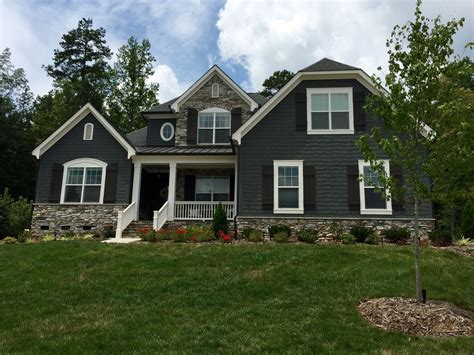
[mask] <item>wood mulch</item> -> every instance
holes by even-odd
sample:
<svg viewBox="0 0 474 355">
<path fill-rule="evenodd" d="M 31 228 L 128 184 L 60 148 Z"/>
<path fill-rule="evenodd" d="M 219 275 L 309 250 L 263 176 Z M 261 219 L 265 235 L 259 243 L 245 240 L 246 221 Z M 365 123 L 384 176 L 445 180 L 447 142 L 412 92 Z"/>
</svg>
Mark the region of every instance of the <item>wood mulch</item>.
<svg viewBox="0 0 474 355">
<path fill-rule="evenodd" d="M 474 312 L 461 309 L 449 303 L 440 301 L 429 301 L 425 304 L 419 303 L 414 299 L 400 298 L 376 298 L 362 301 L 358 306 L 359 311 L 368 321 L 376 326 L 385 330 L 399 331 L 405 333 L 413 335 L 430 336 L 474 336 Z"/>
</svg>

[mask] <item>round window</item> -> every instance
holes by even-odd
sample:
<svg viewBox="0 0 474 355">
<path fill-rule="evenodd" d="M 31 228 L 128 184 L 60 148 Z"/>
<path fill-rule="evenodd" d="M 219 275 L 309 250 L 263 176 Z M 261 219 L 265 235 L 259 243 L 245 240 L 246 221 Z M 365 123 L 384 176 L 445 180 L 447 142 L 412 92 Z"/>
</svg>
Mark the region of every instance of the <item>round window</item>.
<svg viewBox="0 0 474 355">
<path fill-rule="evenodd" d="M 160 134 L 163 141 L 169 141 L 173 138 L 174 134 L 174 127 L 171 123 L 167 122 L 163 124 L 161 128 Z"/>
</svg>

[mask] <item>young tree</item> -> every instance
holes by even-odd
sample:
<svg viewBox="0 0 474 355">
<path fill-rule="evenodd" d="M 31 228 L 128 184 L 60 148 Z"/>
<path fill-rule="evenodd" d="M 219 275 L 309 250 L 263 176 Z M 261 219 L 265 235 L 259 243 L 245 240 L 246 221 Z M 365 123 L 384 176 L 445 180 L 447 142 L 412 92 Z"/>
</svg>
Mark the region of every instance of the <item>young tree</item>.
<svg viewBox="0 0 474 355">
<path fill-rule="evenodd" d="M 122 132 L 126 133 L 142 127 L 146 124 L 140 114 L 143 110 L 152 106 L 157 103 L 157 95 L 159 87 L 158 83 L 148 83 L 149 78 L 154 74 L 153 63 L 155 60 L 150 51 L 151 46 L 149 41 L 145 38 L 140 44 L 133 36 L 128 39 L 127 44 L 120 47 L 117 56 L 117 60 L 113 67 L 111 84 L 112 92 L 108 102 L 110 118 L 119 128 Z"/>
<path fill-rule="evenodd" d="M 295 74 L 292 72 L 285 69 L 281 71 L 275 71 L 271 76 L 266 79 L 262 84 L 264 88 L 260 93 L 263 96 L 270 98 L 278 92 L 286 83 L 292 79 Z"/>
<path fill-rule="evenodd" d="M 443 77 L 447 69 L 453 51 L 452 44 L 454 35 L 463 23 L 463 19 L 450 21 L 445 24 L 441 23 L 440 16 L 431 21 L 421 14 L 421 0 L 418 0 L 415 11 L 415 19 L 402 26 L 395 26 L 390 38 L 387 42 L 389 60 L 388 65 L 389 72 L 385 75 L 384 80 L 388 92 L 385 92 L 383 80 L 376 76 L 372 77 L 381 94 L 370 97 L 366 107 L 374 116 L 374 127 L 370 132 L 359 139 L 358 145 L 365 159 L 377 173 L 379 179 L 390 194 L 397 194 L 396 182 L 384 174 L 383 163 L 378 160 L 377 151 L 381 150 L 390 160 L 391 165 L 400 165 L 404 171 L 405 185 L 412 198 L 414 221 L 414 236 L 413 240 L 415 259 L 416 299 L 422 301 L 422 288 L 419 255 L 419 210 L 421 202 L 428 197 L 429 192 L 426 179 L 429 169 L 431 144 L 435 132 L 426 133 L 426 125 L 440 112 L 440 95 Z"/>
<path fill-rule="evenodd" d="M 88 102 L 101 111 L 108 89 L 107 80 L 109 73 L 109 66 L 106 61 L 111 58 L 112 52 L 106 44 L 105 37 L 105 29 L 101 27 L 97 29 L 93 28 L 93 20 L 84 18 L 79 21 L 77 28 L 71 30 L 62 36 L 62 40 L 60 43 L 61 49 L 54 50 L 53 64 L 46 66 L 45 68 L 49 76 L 53 77 L 55 87 L 61 89 L 66 85 L 71 86 L 75 105 L 74 110 L 78 109 Z"/>
</svg>

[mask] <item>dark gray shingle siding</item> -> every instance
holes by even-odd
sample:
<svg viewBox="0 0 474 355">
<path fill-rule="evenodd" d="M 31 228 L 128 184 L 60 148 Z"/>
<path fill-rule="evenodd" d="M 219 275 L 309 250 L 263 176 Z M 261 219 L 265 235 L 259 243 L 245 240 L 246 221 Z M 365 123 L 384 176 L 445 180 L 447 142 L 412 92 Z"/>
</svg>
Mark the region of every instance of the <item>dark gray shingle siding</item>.
<svg viewBox="0 0 474 355">
<path fill-rule="evenodd" d="M 295 101 L 294 96 L 296 92 L 306 92 L 306 88 L 317 87 L 345 87 L 352 86 L 354 91 L 366 90 L 360 83 L 354 80 L 320 80 L 318 81 L 305 81 L 300 84 L 242 139 L 239 160 L 239 216 L 256 216 L 273 215 L 271 210 L 262 210 L 262 165 L 273 165 L 273 160 L 304 160 L 305 164 L 314 165 L 316 173 L 316 211 L 306 211 L 304 216 L 317 217 L 362 217 L 358 211 L 349 211 L 348 207 L 347 178 L 347 165 L 355 165 L 362 157 L 355 144 L 360 134 L 348 135 L 309 135 L 304 131 L 295 131 Z M 432 218 L 431 207 L 430 203 L 425 203 L 421 209 L 421 216 L 425 218 Z M 381 218 L 413 217 L 407 210 L 402 212 L 394 212 L 392 216 L 373 216 Z M 367 116 L 368 125 L 370 120 Z"/>
<path fill-rule="evenodd" d="M 107 130 L 90 114 L 82 120 L 41 156 L 39 163 L 37 186 L 35 202 L 42 203 L 48 202 L 52 167 L 54 163 L 62 164 L 73 159 L 86 158 L 92 158 L 101 160 L 109 164 L 118 163 L 118 174 L 116 203 L 129 203 L 130 199 L 132 176 L 132 166 L 131 161 L 127 159 L 127 152 L 107 131 Z M 83 128 L 85 124 L 90 122 L 94 123 L 94 135 L 92 141 L 83 141 Z"/>
</svg>

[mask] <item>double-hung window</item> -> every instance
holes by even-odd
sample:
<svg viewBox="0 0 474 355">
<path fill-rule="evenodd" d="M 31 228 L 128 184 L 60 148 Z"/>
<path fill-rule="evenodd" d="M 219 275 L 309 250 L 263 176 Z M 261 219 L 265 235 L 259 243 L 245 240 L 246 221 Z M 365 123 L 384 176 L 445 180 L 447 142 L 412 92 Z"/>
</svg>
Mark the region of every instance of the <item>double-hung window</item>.
<svg viewBox="0 0 474 355">
<path fill-rule="evenodd" d="M 392 203 L 391 199 L 387 199 L 381 194 L 386 190 L 379 180 L 377 174 L 370 166 L 370 164 L 363 161 L 364 160 L 359 160 L 359 174 L 363 176 L 359 183 L 360 185 L 360 198 L 361 214 L 392 214 Z M 385 173 L 389 177 L 390 172 L 388 159 L 383 161 Z"/>
<path fill-rule="evenodd" d="M 64 164 L 64 171 L 61 202 L 64 203 L 102 203 L 103 201 L 104 186 L 105 182 L 105 173 L 106 163 L 93 159 L 78 159 Z"/>
<path fill-rule="evenodd" d="M 206 177 L 196 177 L 195 198 L 196 201 L 230 201 L 230 176 L 208 176 Z"/>
<path fill-rule="evenodd" d="M 274 161 L 274 213 L 304 213 L 303 196 L 303 161 L 299 160 L 293 161 Z"/>
<path fill-rule="evenodd" d="M 307 132 L 310 134 L 350 134 L 354 133 L 353 103 L 352 94 L 352 88 L 311 88 L 307 90 L 307 115 L 308 127 Z"/>
<path fill-rule="evenodd" d="M 231 130 L 231 112 L 217 108 L 212 109 L 209 109 L 199 112 L 198 119 L 198 144 L 229 144 L 229 138 Z"/>
</svg>

